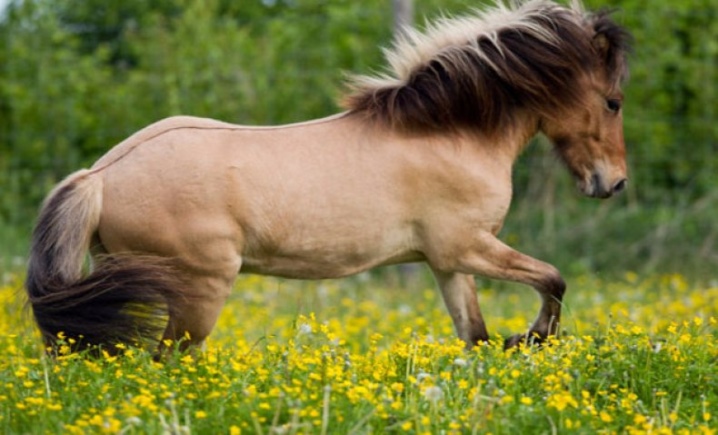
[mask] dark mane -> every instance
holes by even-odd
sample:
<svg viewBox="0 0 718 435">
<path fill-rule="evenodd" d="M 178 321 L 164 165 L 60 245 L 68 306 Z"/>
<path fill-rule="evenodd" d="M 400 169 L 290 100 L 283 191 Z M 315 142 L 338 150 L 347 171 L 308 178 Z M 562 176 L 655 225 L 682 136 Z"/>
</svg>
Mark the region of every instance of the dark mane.
<svg viewBox="0 0 718 435">
<path fill-rule="evenodd" d="M 605 68 L 606 77 L 617 85 L 626 75 L 625 55 L 630 39 L 626 31 L 611 20 L 609 12 L 585 13 L 577 3 L 570 9 L 545 0 L 534 0 L 512 9 L 501 5 L 470 17 L 441 20 L 423 33 L 410 31 L 385 53 L 393 69 L 392 75 L 354 78 L 350 94 L 343 99 L 345 108 L 396 129 L 414 131 L 445 131 L 449 129 L 477 129 L 488 134 L 510 126 L 516 110 L 527 110 L 543 115 L 555 114 L 557 110 L 575 105 L 582 95 L 578 80 L 586 74 Z"/>
</svg>

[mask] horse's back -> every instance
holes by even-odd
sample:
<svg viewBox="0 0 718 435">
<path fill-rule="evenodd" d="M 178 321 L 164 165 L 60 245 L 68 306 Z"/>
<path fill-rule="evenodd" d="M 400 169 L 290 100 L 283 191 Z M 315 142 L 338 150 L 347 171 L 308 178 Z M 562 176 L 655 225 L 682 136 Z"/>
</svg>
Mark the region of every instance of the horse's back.
<svg viewBox="0 0 718 435">
<path fill-rule="evenodd" d="M 194 117 L 188 116 L 172 116 L 158 121 L 136 132 L 120 143 L 116 145 L 91 166 L 93 170 L 100 170 L 105 168 L 119 160 L 125 157 L 139 146 L 145 143 L 153 141 L 163 135 L 170 132 L 185 129 L 229 128 L 238 128 L 239 126 L 207 118 Z"/>
</svg>

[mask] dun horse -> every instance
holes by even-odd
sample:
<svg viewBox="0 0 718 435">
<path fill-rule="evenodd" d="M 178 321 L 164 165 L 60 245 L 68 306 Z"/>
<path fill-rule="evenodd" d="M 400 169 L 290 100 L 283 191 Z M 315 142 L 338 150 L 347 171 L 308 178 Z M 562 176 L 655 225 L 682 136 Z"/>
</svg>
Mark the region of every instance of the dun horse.
<svg viewBox="0 0 718 435">
<path fill-rule="evenodd" d="M 533 0 L 513 7 L 499 5 L 467 17 L 440 20 L 421 32 L 408 30 L 386 54 L 390 67 L 386 75 L 355 78 L 343 103 L 347 111 L 328 118 L 277 127 L 244 126 L 191 117 L 171 117 L 144 128 L 107 152 L 92 168 L 76 172 L 59 184 L 44 202 L 33 236 L 26 286 L 34 315 L 47 345 L 54 346 L 60 332 L 85 344 L 111 346 L 156 333 L 160 318 L 164 340 L 188 337 L 183 346 L 199 345 L 209 335 L 239 272 L 303 279 L 341 278 L 381 265 L 424 261 L 431 267 L 458 335 L 469 346 L 489 338 L 474 288 L 474 275 L 529 284 L 542 296 L 542 307 L 529 331 L 506 339 L 507 348 L 531 337 L 542 339 L 557 333 L 565 284 L 556 268 L 511 249 L 497 238 L 512 198 L 512 163 L 535 134 L 546 134 L 585 195 L 604 199 L 622 190 L 627 182 L 621 108 L 623 98 L 620 86 L 627 73 L 625 60 L 629 35 L 605 13 L 585 12 L 577 2 L 567 7 L 543 0 Z M 86 252 L 92 254 L 91 271 L 82 271 Z M 167 307 L 167 316 L 158 315 L 158 307 Z"/>
</svg>

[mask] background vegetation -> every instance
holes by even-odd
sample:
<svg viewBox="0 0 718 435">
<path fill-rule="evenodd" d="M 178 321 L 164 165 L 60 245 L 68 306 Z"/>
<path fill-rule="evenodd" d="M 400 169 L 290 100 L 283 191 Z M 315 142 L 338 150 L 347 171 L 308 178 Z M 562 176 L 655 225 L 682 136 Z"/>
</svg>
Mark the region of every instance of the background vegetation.
<svg viewBox="0 0 718 435">
<path fill-rule="evenodd" d="M 248 124 L 276 124 L 324 116 L 338 111 L 336 104 L 345 72 L 371 72 L 382 68 L 381 47 L 390 44 L 392 18 L 391 1 L 270 0 L 234 2 L 230 0 L 175 0 L 107 2 L 103 0 L 14 0 L 0 19 L 0 232 L 2 264 L 22 263 L 32 222 L 44 194 L 62 177 L 92 162 L 107 149 L 141 127 L 168 115 L 189 114 Z M 515 179 L 516 201 L 502 235 L 509 243 L 533 255 L 549 260 L 564 270 L 608 274 L 629 269 L 641 272 L 678 270 L 693 276 L 708 277 L 718 264 L 718 230 L 714 217 L 718 211 L 718 121 L 718 3 L 711 0 L 623 0 L 586 0 L 588 7 L 617 7 L 616 19 L 630 28 L 635 37 L 632 77 L 626 89 L 626 138 L 629 151 L 631 182 L 627 195 L 604 202 L 582 199 L 551 154 L 550 146 L 539 141 L 517 164 Z M 443 13 L 465 12 L 481 2 L 453 0 L 416 0 L 417 23 Z"/>
</svg>

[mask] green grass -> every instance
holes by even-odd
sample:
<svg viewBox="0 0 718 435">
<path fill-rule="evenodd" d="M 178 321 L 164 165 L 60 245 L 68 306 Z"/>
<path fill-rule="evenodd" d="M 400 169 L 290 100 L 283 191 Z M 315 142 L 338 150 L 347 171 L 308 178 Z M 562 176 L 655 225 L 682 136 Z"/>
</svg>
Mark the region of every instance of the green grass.
<svg viewBox="0 0 718 435">
<path fill-rule="evenodd" d="M 0 285 L 10 280 L 10 274 L 13 272 L 21 271 L 25 265 L 27 253 L 29 236 L 29 226 L 13 225 L 9 225 L 0 220 Z"/>
<path fill-rule="evenodd" d="M 569 279 L 562 339 L 545 347 L 506 352 L 501 349 L 501 337 L 525 329 L 536 312 L 538 300 L 529 288 L 480 285 L 479 296 L 494 342 L 467 352 L 454 337 L 450 320 L 429 280 L 421 273 L 404 289 L 392 284 L 400 281 L 391 269 L 374 278 L 369 275 L 342 281 L 302 282 L 243 276 L 204 352 L 172 356 L 164 363 L 154 363 L 150 352 L 130 348 L 123 357 L 90 358 L 74 355 L 46 358 L 30 319 L 21 315 L 19 276 L 1 288 L 0 341 L 4 357 L 0 362 L 0 433 L 261 433 L 265 434 L 332 433 L 714 433 L 718 416 L 718 286 L 688 283 L 680 274 L 641 278 L 633 273 L 607 283 L 585 275 Z"/>
</svg>

